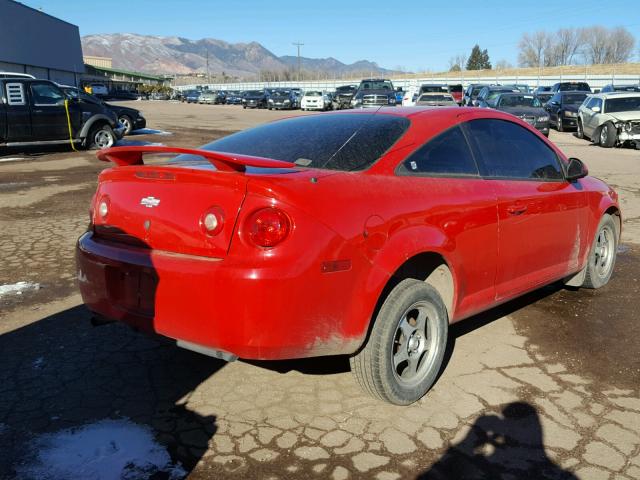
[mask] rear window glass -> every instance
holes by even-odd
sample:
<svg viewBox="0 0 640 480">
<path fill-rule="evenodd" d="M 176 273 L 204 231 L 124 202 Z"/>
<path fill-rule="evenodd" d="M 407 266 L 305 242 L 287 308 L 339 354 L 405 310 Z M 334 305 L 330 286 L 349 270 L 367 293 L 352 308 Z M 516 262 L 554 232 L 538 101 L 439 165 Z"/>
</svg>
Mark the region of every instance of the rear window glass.
<svg viewBox="0 0 640 480">
<path fill-rule="evenodd" d="M 410 123 L 408 119 L 394 115 L 374 114 L 333 114 L 313 115 L 287 119 L 263 125 L 233 134 L 205 145 L 203 149 L 211 151 L 217 151 L 264 157 L 292 162 L 304 167 L 349 171 L 366 169 L 382 156 L 405 132 Z"/>
</svg>

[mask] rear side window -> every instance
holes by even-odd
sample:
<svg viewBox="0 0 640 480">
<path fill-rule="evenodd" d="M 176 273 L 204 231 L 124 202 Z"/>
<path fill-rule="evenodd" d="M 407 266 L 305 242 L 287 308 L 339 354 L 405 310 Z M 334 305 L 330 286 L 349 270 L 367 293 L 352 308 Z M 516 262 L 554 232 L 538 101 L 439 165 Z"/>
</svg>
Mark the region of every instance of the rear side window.
<svg viewBox="0 0 640 480">
<path fill-rule="evenodd" d="M 398 169 L 398 174 L 403 175 L 448 176 L 478 176 L 479 172 L 472 154 L 465 137 L 459 126 L 456 126 L 430 140 L 407 158 Z"/>
<path fill-rule="evenodd" d="M 378 114 L 374 113 L 352 113 L 313 115 L 287 119 L 270 123 L 240 132 L 218 140 L 204 146 L 205 150 L 226 152 L 264 157 L 292 162 L 304 167 L 349 171 L 366 169 L 381 157 L 402 135 L 410 124 L 408 119 L 394 115 Z"/>
<path fill-rule="evenodd" d="M 479 119 L 468 122 L 467 126 L 473 146 L 476 149 L 482 175 L 489 178 L 554 181 L 562 181 L 564 177 L 555 152 L 534 134 L 523 127 L 508 121 L 489 119 Z"/>
<path fill-rule="evenodd" d="M 7 101 L 9 105 L 25 105 L 26 103 L 23 84 L 21 83 L 7 83 L 6 86 Z"/>
</svg>

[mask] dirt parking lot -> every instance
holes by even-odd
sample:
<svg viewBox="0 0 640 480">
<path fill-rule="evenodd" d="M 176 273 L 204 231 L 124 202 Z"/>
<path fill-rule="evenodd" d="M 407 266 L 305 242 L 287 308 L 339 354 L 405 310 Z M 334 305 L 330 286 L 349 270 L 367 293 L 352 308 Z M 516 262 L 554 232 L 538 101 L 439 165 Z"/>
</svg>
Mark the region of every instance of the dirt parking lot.
<svg viewBox="0 0 640 480">
<path fill-rule="evenodd" d="M 74 242 L 88 224 L 88 206 L 96 184 L 96 174 L 105 167 L 92 152 L 52 151 L 12 151 L 0 157 L 0 286 L 20 284 L 19 291 L 0 291 L 0 479 L 28 478 L 94 478 L 95 459 L 121 461 L 129 479 L 280 478 L 369 478 L 382 480 L 402 478 L 571 479 L 640 479 L 640 324 L 640 149 L 603 149 L 566 133 L 551 132 L 551 138 L 568 155 L 583 159 L 593 174 L 609 182 L 621 195 L 624 223 L 616 270 L 610 284 L 599 291 L 569 290 L 555 284 L 454 326 L 445 370 L 430 394 L 408 408 L 385 405 L 363 394 L 348 371 L 348 358 L 337 357 L 281 362 L 236 362 L 228 364 L 177 348 L 168 342 L 138 334 L 117 323 L 93 328 L 75 290 Z M 125 138 L 123 144 L 163 144 L 197 146 L 234 131 L 297 112 L 248 111 L 236 106 L 189 105 L 166 102 L 135 102 L 148 119 L 149 130 Z M 152 446 L 130 461 L 131 438 L 144 438 Z"/>
</svg>

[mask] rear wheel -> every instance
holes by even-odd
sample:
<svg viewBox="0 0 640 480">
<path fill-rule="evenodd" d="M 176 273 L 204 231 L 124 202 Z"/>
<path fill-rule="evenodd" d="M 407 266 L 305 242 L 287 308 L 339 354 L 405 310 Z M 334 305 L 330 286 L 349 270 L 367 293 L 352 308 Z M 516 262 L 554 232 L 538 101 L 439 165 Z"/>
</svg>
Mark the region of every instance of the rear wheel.
<svg viewBox="0 0 640 480">
<path fill-rule="evenodd" d="M 414 279 L 404 279 L 390 292 L 375 319 L 369 339 L 361 351 L 350 359 L 351 369 L 362 388 L 374 397 L 398 405 L 409 405 L 424 396 L 434 383 L 441 368 L 447 342 L 448 322 L 447 312 L 441 297 L 433 287 L 422 281 Z"/>
<path fill-rule="evenodd" d="M 615 126 L 611 123 L 606 123 L 601 127 L 599 135 L 599 140 L 600 146 L 606 148 L 610 148 L 614 146 L 616 142 L 617 138 L 617 134 Z"/>
<path fill-rule="evenodd" d="M 597 289 L 607 284 L 611 277 L 615 263 L 617 253 L 618 237 L 616 222 L 611 215 L 605 214 L 602 218 L 598 226 L 589 256 L 584 282 L 582 286 L 586 288 Z"/>
<path fill-rule="evenodd" d="M 109 148 L 113 146 L 116 142 L 115 134 L 112 129 L 108 124 L 103 124 L 92 128 L 92 129 L 89 135 L 89 144 L 88 142 L 90 148 L 100 149 Z"/>
<path fill-rule="evenodd" d="M 558 114 L 556 123 L 558 132 L 564 132 L 564 128 L 562 118 L 562 112 L 559 112 Z"/>
</svg>

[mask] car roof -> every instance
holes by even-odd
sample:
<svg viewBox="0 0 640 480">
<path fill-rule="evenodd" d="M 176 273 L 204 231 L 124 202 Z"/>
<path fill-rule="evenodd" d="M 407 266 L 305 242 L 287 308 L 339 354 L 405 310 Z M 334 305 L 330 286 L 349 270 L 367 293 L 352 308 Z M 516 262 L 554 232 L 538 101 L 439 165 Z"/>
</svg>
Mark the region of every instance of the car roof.
<svg viewBox="0 0 640 480">
<path fill-rule="evenodd" d="M 600 93 L 589 95 L 596 98 L 606 99 L 613 98 L 633 98 L 640 97 L 640 92 L 621 92 L 615 91 L 617 92 L 610 92 Z"/>
</svg>

